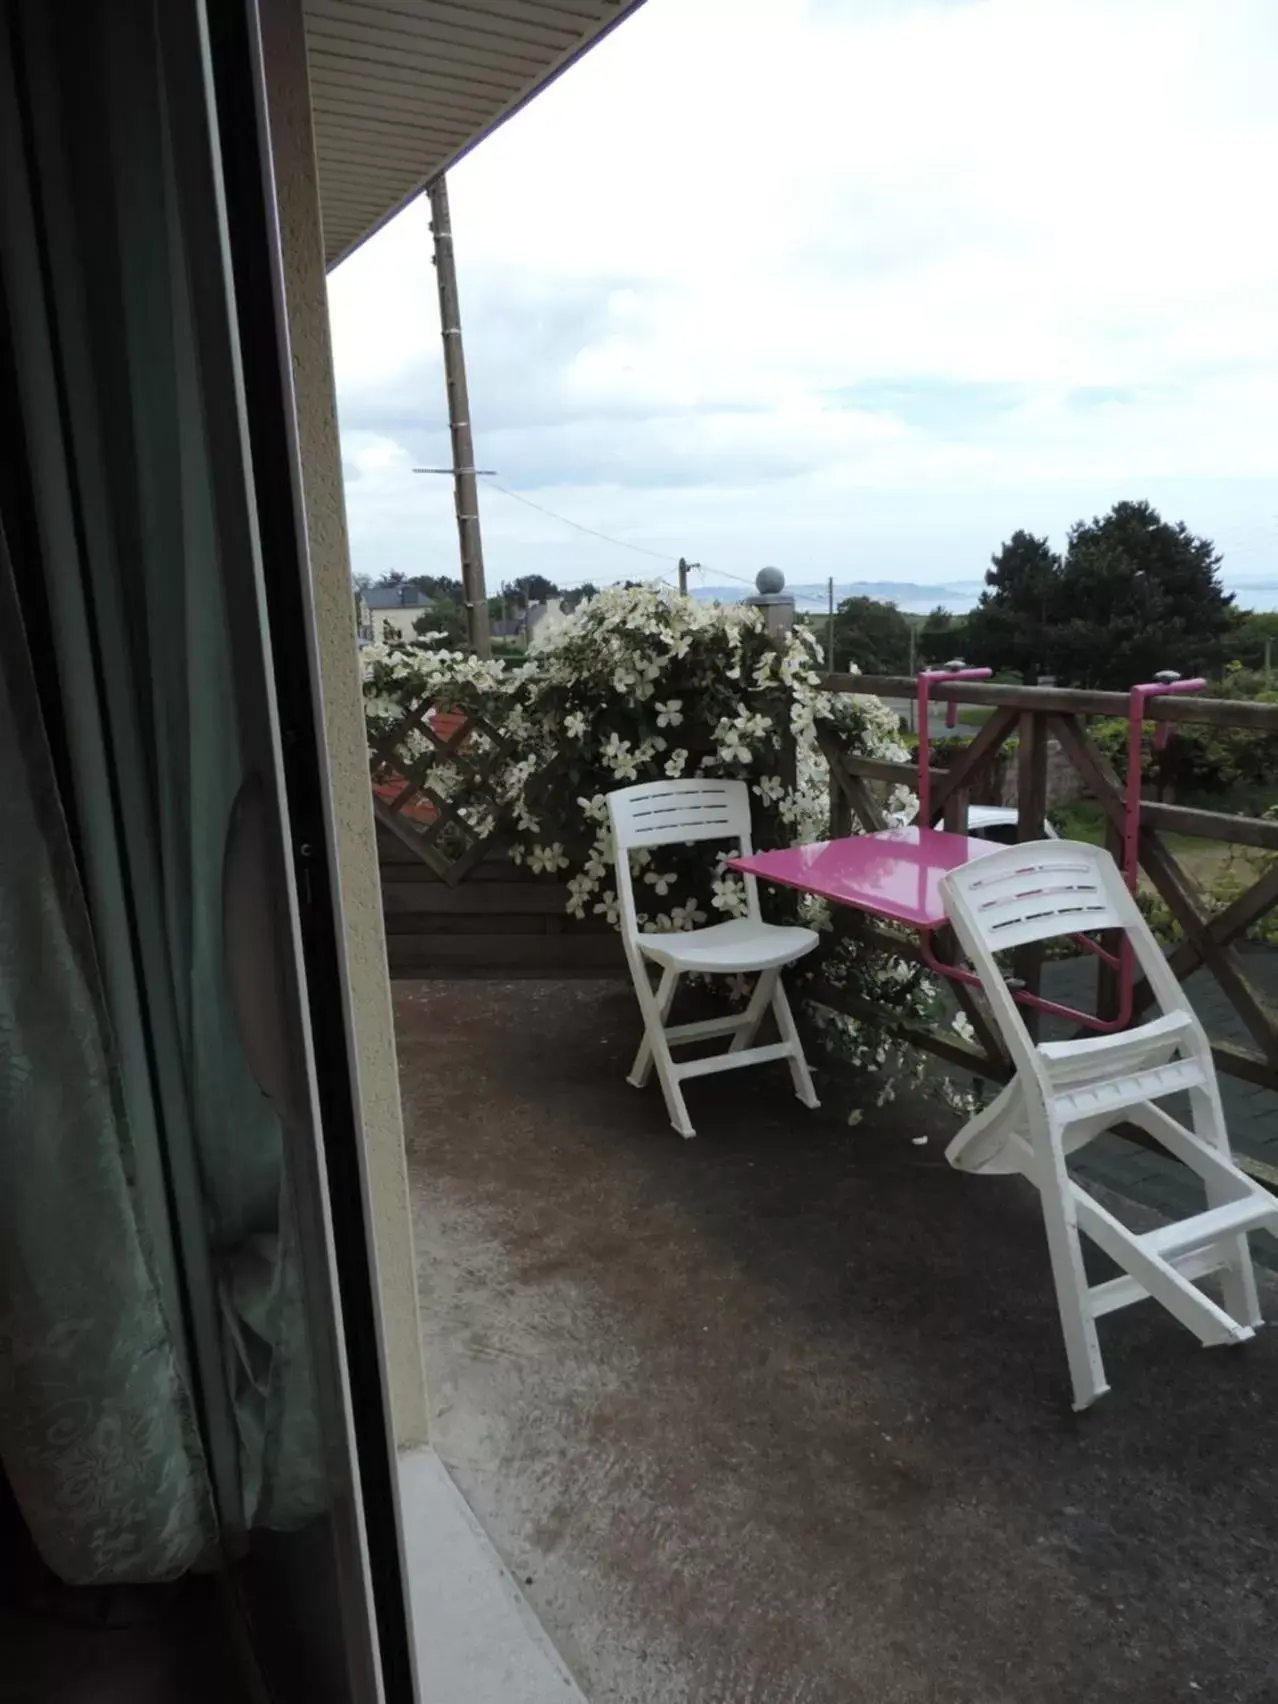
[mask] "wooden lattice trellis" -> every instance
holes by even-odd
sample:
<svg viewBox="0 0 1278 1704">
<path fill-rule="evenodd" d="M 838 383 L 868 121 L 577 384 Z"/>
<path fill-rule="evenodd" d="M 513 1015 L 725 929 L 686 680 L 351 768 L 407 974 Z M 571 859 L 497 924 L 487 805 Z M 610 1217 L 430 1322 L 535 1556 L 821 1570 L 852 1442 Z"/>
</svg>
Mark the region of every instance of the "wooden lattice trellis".
<svg viewBox="0 0 1278 1704">
<path fill-rule="evenodd" d="M 374 741 L 370 754 L 389 965 L 395 976 L 466 977 L 600 976 L 623 973 L 625 965 L 618 938 L 601 917 L 573 918 L 567 912 L 568 889 L 558 876 L 538 874 L 506 857 L 512 824 L 502 778 L 513 754 L 511 736 L 479 712 L 432 714 L 433 704 L 427 699 L 410 707 L 392 732 Z M 457 779 L 446 791 L 432 782 L 431 771 L 449 767 Z"/>
<path fill-rule="evenodd" d="M 444 882 L 456 887 L 481 860 L 501 844 L 507 824 L 507 808 L 498 779 L 509 752 L 509 737 L 481 714 L 449 715 L 444 734 L 436 730 L 433 704 L 428 698 L 409 708 L 393 732 L 373 742 L 371 750 L 376 812 L 380 820 L 423 859 Z M 447 796 L 427 778 L 442 765 L 450 766 L 461 778 L 461 786 Z M 425 748 L 413 756 L 408 749 L 413 738 L 425 740 Z"/>
</svg>

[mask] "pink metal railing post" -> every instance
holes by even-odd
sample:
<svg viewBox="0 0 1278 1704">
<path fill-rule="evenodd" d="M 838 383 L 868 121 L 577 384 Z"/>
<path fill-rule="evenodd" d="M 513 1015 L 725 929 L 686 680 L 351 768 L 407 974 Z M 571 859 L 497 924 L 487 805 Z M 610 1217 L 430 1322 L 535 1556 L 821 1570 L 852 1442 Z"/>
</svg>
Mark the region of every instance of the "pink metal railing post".
<svg viewBox="0 0 1278 1704">
<path fill-rule="evenodd" d="M 989 679 L 993 671 L 989 668 L 966 668 L 961 659 L 956 659 L 940 668 L 920 671 L 917 681 L 918 756 L 918 811 L 916 820 L 923 828 L 931 825 L 931 790 L 929 736 L 929 711 L 931 687 L 937 681 L 954 681 L 966 679 Z M 954 727 L 957 716 L 957 702 L 953 701 L 947 705 L 947 727 Z"/>
<path fill-rule="evenodd" d="M 1178 679 L 1172 671 L 1165 671 L 1156 681 L 1132 686 L 1129 699 L 1129 729 L 1123 841 L 1123 873 L 1130 890 L 1135 891 L 1139 875 L 1139 842 L 1142 788 L 1144 710 L 1148 699 L 1162 695 L 1200 691 L 1208 684 L 1203 678 Z M 1169 730 L 1166 724 L 1161 724 L 1155 735 L 1156 749 L 1163 749 Z"/>
</svg>

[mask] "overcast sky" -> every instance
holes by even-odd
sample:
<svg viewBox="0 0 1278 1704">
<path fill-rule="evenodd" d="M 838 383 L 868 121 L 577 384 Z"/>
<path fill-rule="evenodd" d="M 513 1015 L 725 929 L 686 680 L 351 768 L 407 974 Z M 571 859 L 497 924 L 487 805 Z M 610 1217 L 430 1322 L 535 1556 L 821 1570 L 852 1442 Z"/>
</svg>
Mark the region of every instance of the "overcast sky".
<svg viewBox="0 0 1278 1704">
<path fill-rule="evenodd" d="M 1241 601 L 1278 606 L 1278 0 L 652 0 L 456 169 L 450 183 L 478 462 L 522 496 L 662 559 L 589 538 L 491 489 L 481 495 L 489 584 L 533 570 L 569 583 L 669 574 L 679 554 L 704 565 L 710 583 L 776 562 L 794 583 L 824 579 L 974 584 L 999 541 L 1020 525 L 1052 535 L 1122 497 L 1144 497 L 1218 542 Z M 330 286 L 355 571 L 457 572 L 450 481 L 410 472 L 449 458 L 427 209 L 415 204 L 334 272 Z"/>
</svg>

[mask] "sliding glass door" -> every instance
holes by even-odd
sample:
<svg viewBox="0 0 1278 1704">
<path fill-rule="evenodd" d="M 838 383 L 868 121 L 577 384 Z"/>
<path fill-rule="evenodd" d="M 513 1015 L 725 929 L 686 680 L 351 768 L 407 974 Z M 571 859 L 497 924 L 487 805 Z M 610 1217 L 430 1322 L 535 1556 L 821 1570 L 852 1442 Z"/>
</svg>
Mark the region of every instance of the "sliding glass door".
<svg viewBox="0 0 1278 1704">
<path fill-rule="evenodd" d="M 41 816 L 59 955 L 32 940 L 4 974 L 35 979 L 50 998 L 21 1008 L 33 1070 L 72 1076 L 88 1113 L 71 1128 L 64 1095 L 24 1099 L 20 1134 L 46 1161 L 7 1193 L 0 1242 L 18 1235 L 80 1309 L 81 1341 L 59 1387 L 46 1331 L 24 1344 L 23 1411 L 0 1431 L 0 1458 L 45 1560 L 69 1583 L 130 1584 L 219 1569 L 271 1698 L 409 1704 L 413 1685 L 374 1289 L 361 1200 L 359 1152 L 311 643 L 306 562 L 254 7 L 185 0 L 87 0 L 69 12 L 32 0 L 0 0 L 0 363 L 8 454 L 0 478 L 0 534 L 24 677 L 37 682 L 41 728 L 22 765 L 54 807 Z M 98 1523 L 75 1523 L 65 1489 L 86 1448 L 103 1451 L 108 1413 L 121 1454 L 118 1493 L 99 1475 Z M 70 1378 L 89 1381 L 79 1454 L 28 1448 Z M 42 1012 L 83 1011 L 83 1046 L 59 1047 Z M 101 1532 L 128 1527 L 128 1546 L 103 1544 Z"/>
</svg>

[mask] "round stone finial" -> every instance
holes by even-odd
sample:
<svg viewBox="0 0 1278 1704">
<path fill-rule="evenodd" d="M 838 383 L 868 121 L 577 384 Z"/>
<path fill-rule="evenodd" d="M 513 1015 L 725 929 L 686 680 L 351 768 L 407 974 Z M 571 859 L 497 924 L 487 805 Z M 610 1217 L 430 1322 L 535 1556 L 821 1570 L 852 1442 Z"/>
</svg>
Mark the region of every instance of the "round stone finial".
<svg viewBox="0 0 1278 1704">
<path fill-rule="evenodd" d="M 785 584 L 785 576 L 779 568 L 769 566 L 761 569 L 756 576 L 756 586 L 759 594 L 771 596 L 781 593 Z"/>
</svg>

